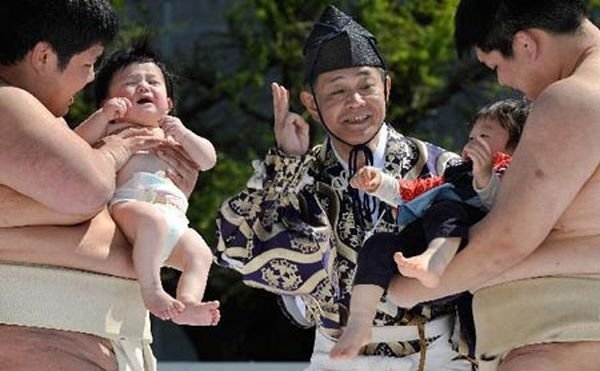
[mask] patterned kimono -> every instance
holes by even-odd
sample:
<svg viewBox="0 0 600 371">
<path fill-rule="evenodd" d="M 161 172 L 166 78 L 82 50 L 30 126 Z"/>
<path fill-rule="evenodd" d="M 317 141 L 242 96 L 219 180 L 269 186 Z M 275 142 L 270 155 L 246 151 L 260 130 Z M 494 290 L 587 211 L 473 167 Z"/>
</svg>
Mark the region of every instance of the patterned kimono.
<svg viewBox="0 0 600 371">
<path fill-rule="evenodd" d="M 327 140 L 302 156 L 289 156 L 276 149 L 270 150 L 263 162 L 254 161 L 256 172 L 247 185 L 247 189 L 224 203 L 217 217 L 219 242 L 215 252 L 217 263 L 234 269 L 241 273 L 245 284 L 281 295 L 299 296 L 306 305 L 306 320 L 313 325 L 332 330 L 339 329 L 346 323 L 358 252 L 368 232 L 393 232 L 402 227 L 396 224 L 390 205 L 378 204 L 378 223 L 368 218 L 361 223 L 357 222 L 349 189 L 347 172 L 337 158 L 330 144 Z M 428 143 L 411 138 L 405 137 L 388 127 L 384 171 L 398 177 L 410 179 L 441 174 L 449 162 L 457 159 L 456 155 Z M 374 326 L 416 325 L 449 313 L 453 313 L 453 304 L 422 305 L 406 311 L 386 301 L 385 296 L 379 304 Z M 365 355 L 400 356 L 409 355 L 420 351 L 420 341 L 381 343 L 367 345 Z"/>
</svg>

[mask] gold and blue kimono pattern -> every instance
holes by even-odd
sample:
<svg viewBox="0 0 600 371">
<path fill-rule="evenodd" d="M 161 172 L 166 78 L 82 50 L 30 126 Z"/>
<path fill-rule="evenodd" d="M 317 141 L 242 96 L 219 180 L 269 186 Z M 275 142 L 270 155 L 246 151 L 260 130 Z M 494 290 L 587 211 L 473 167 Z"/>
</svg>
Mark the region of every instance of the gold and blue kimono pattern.
<svg viewBox="0 0 600 371">
<path fill-rule="evenodd" d="M 315 325 L 330 329 L 338 329 L 346 323 L 358 251 L 368 231 L 373 228 L 372 220 L 364 220 L 365 231 L 356 220 L 348 188 L 347 172 L 338 161 L 328 142 L 315 147 L 304 156 L 288 156 L 276 149 L 270 150 L 263 162 L 255 161 L 255 174 L 248 183 L 248 188 L 223 204 L 217 217 L 219 243 L 215 249 L 216 263 L 234 269 L 241 273 L 245 284 L 282 295 L 300 295 L 307 307 L 307 320 Z M 384 170 L 399 177 L 410 179 L 441 174 L 448 163 L 458 160 L 456 155 L 431 144 L 404 136 L 389 128 Z M 374 326 L 416 324 L 453 311 L 453 304 L 425 305 L 409 310 L 399 308 L 383 299 L 379 304 Z M 371 344 L 365 350 L 366 354 L 401 356 L 419 352 L 419 341 L 401 343 Z M 396 231 L 400 228 L 395 221 L 390 206 L 379 203 L 379 214 L 384 213 L 375 231 Z"/>
</svg>

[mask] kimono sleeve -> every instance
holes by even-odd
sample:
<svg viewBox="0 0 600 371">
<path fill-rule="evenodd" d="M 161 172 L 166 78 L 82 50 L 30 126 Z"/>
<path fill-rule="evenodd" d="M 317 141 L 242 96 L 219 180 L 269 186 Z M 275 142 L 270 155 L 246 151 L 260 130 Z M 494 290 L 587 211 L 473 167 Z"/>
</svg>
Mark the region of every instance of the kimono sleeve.
<svg viewBox="0 0 600 371">
<path fill-rule="evenodd" d="M 314 188 L 314 169 L 317 158 L 313 150 L 304 156 L 289 156 L 276 149 L 272 149 L 268 153 L 264 161 L 254 161 L 255 174 L 248 182 L 245 190 L 224 202 L 217 215 L 218 243 L 214 251 L 217 264 L 234 269 L 240 273 L 246 285 L 285 295 L 304 295 L 312 293 L 317 286 L 329 281 L 329 276 L 333 262 L 333 247 L 331 226 L 315 195 Z"/>
</svg>

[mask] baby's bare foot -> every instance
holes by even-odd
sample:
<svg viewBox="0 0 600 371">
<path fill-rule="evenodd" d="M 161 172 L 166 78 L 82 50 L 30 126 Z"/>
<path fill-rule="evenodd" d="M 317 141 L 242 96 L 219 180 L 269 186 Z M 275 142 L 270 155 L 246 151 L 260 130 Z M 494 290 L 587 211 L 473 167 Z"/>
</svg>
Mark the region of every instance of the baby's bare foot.
<svg viewBox="0 0 600 371">
<path fill-rule="evenodd" d="M 189 302 L 185 302 L 185 310 L 173 317 L 173 322 L 181 325 L 204 326 L 213 326 L 217 325 L 220 319 L 219 302 L 217 301 L 211 301 L 209 302 L 201 302 L 197 303 Z"/>
<path fill-rule="evenodd" d="M 439 285 L 442 272 L 438 273 L 431 265 L 431 256 L 429 255 L 423 254 L 408 258 L 404 257 L 401 252 L 394 253 L 394 259 L 397 265 L 399 271 L 403 276 L 415 278 L 421 282 L 426 287 L 436 287 Z"/>
<path fill-rule="evenodd" d="M 155 316 L 163 320 L 169 320 L 185 310 L 185 305 L 172 297 L 163 290 L 159 288 L 155 288 L 151 289 L 142 289 L 142 298 L 147 309 Z"/>
<path fill-rule="evenodd" d="M 365 322 L 360 324 L 353 325 L 349 324 L 343 331 L 337 342 L 330 352 L 329 355 L 331 359 L 338 360 L 344 360 L 351 359 L 358 355 L 360 349 L 371 341 L 371 328 L 370 324 Z"/>
</svg>

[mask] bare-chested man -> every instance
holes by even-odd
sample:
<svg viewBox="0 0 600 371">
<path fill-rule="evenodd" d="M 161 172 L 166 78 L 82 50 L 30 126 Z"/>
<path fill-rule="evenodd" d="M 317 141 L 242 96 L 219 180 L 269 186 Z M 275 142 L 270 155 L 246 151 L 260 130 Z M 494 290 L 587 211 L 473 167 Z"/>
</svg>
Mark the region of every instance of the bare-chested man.
<svg viewBox="0 0 600 371">
<path fill-rule="evenodd" d="M 458 52 L 464 54 L 474 47 L 479 60 L 497 73 L 499 83 L 520 90 L 534 103 L 520 143 L 499 193 L 497 203 L 488 215 L 471 233 L 468 247 L 457 255 L 442 278 L 438 289 L 425 289 L 414 280 L 399 278 L 391 285 L 390 296 L 394 302 L 406 306 L 466 290 L 475 291 L 474 307 L 480 370 L 559 370 L 598 371 L 600 364 L 600 150 L 600 31 L 585 15 L 584 0 L 462 0 L 457 10 L 455 39 Z"/>
<path fill-rule="evenodd" d="M 94 65 L 107 43 L 117 34 L 118 24 L 115 14 L 106 0 L 11 0 L 3 2 L 0 20 L 0 368 L 11 370 L 111 370 L 121 369 L 153 370 L 156 364 L 148 344 L 151 340 L 147 314 L 139 297 L 137 284 L 133 277 L 130 246 L 112 221 L 105 207 L 115 188 L 115 173 L 136 150 L 155 148 L 161 142 L 144 129 L 129 130 L 104 138 L 104 145 L 97 149 L 92 148 L 69 129 L 62 117 L 67 113 L 75 94 L 94 79 Z M 185 190 L 191 192 L 197 176 L 196 169 L 174 148 L 162 147 L 164 160 L 173 167 L 173 178 Z"/>
</svg>

